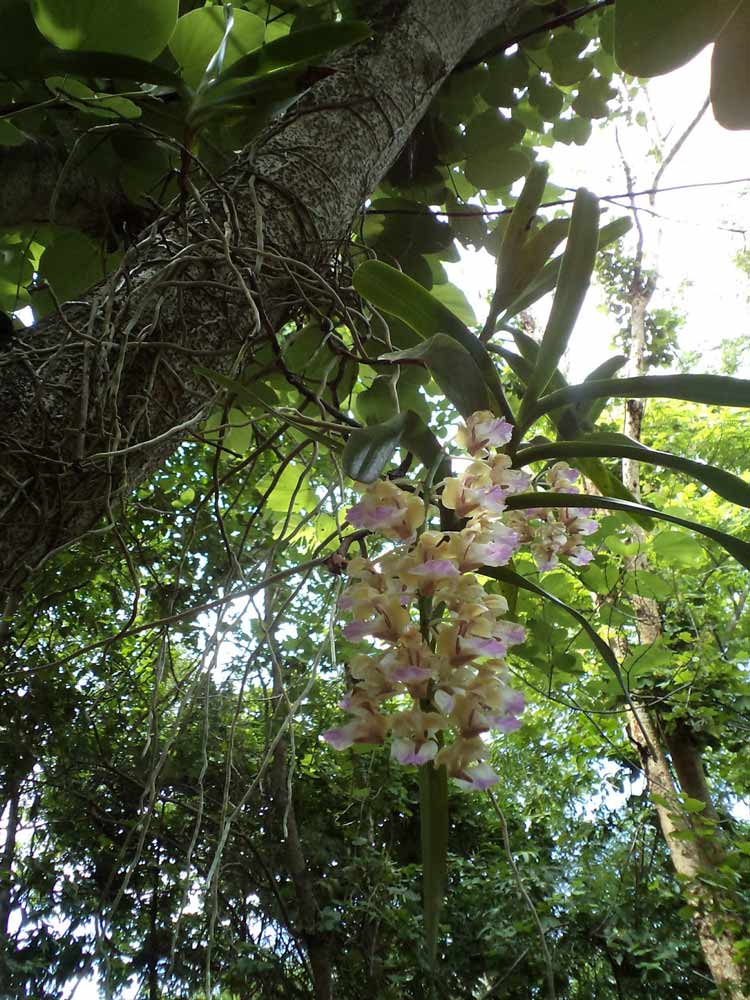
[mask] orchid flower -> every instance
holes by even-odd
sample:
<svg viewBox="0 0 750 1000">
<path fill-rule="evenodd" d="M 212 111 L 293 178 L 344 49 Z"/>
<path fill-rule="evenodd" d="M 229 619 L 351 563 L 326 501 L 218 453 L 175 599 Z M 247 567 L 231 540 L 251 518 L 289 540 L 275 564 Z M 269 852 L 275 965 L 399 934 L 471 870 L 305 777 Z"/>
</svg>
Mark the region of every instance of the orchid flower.
<svg viewBox="0 0 750 1000">
<path fill-rule="evenodd" d="M 505 658 L 510 648 L 525 641 L 524 627 L 506 618 L 509 608 L 504 595 L 488 593 L 473 571 L 507 565 L 520 548 L 527 547 L 541 571 L 555 567 L 561 557 L 581 567 L 594 558 L 581 540 L 598 529 L 585 509 L 546 509 L 506 510 L 507 496 L 531 489 L 530 473 L 513 468 L 510 457 L 501 450 L 512 438 L 513 426 L 485 410 L 469 416 L 455 437 L 472 459 L 461 473 L 440 483 L 442 505 L 467 522 L 460 531 L 432 530 L 424 521 L 432 515 L 421 496 L 387 481 L 370 484 L 347 516 L 348 523 L 374 531 L 398 543 L 377 559 L 353 558 L 347 566 L 350 583 L 340 598 L 339 608 L 351 618 L 342 633 L 350 642 L 369 641 L 370 651 L 352 656 L 348 668 L 355 685 L 339 706 L 350 714 L 350 721 L 323 734 L 325 741 L 339 751 L 358 743 L 382 743 L 390 736 L 390 756 L 404 766 L 444 766 L 456 784 L 466 791 L 485 790 L 499 781 L 499 775 L 484 761 L 488 750 L 483 737 L 492 730 L 510 734 L 521 726 L 524 695 L 510 686 Z M 547 473 L 548 486 L 555 492 L 577 493 L 578 471 L 558 462 Z"/>
</svg>

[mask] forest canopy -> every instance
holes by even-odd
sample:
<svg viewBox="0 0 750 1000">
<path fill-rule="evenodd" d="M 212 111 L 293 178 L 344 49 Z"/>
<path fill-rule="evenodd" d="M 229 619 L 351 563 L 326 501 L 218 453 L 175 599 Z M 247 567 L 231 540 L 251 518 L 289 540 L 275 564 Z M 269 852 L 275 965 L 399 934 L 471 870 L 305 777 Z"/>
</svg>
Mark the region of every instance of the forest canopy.
<svg viewBox="0 0 750 1000">
<path fill-rule="evenodd" d="M 0 0 L 0 599 L 0 997 L 454 1000 L 469 998 L 742 1000 L 750 996 L 750 630 L 745 609 L 750 563 L 750 382 L 744 375 L 745 330 L 725 330 L 719 367 L 682 345 L 682 303 L 659 300 L 659 190 L 705 114 L 733 133 L 750 128 L 750 0 L 572 0 L 106 0 Z M 647 79 L 675 72 L 711 46 L 704 104 L 683 129 L 658 129 Z M 619 136 L 620 193 L 567 187 L 560 159 L 610 129 Z M 641 130 L 650 182 L 640 190 L 619 129 Z M 613 349 L 603 362 L 585 311 L 594 294 L 603 306 Z M 490 260 L 492 275 L 477 309 L 471 284 Z"/>
</svg>

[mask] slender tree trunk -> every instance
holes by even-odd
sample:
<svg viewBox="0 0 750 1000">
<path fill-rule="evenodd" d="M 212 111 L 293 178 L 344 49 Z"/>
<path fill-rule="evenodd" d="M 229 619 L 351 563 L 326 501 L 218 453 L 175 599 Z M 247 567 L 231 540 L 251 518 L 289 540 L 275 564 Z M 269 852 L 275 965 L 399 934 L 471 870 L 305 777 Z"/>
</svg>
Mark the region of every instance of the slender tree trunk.
<svg viewBox="0 0 750 1000">
<path fill-rule="evenodd" d="M 13 902 L 12 888 L 13 884 L 13 869 L 19 820 L 20 798 L 20 783 L 17 778 L 11 778 L 8 782 L 6 793 L 7 815 L 3 848 L 0 857 L 0 992 L 10 989 L 8 965 L 5 955 L 10 946 L 9 932 L 9 920 Z"/>
<path fill-rule="evenodd" d="M 731 930 L 726 896 L 706 879 L 723 859 L 723 850 L 719 842 L 718 816 L 712 802 L 702 764 L 695 748 L 684 734 L 670 743 L 664 737 L 658 722 L 641 699 L 631 693 L 631 707 L 627 713 L 627 733 L 637 749 L 650 794 L 675 871 L 681 877 L 686 897 L 692 909 L 692 919 L 706 963 L 718 988 L 733 1000 L 748 1000 L 750 996 L 743 988 L 743 976 L 734 954 L 735 939 Z M 634 279 L 630 292 L 630 375 L 641 375 L 645 372 L 646 328 L 646 311 L 654 289 L 654 281 L 642 274 L 643 238 L 640 232 Z M 648 646 L 662 636 L 662 623 L 659 605 L 655 600 L 635 594 L 630 597 L 635 613 L 640 643 Z M 627 400 L 625 414 L 625 434 L 640 441 L 644 410 L 643 400 Z M 641 495 L 638 462 L 623 460 L 623 482 L 637 498 Z M 704 809 L 695 817 L 686 811 L 680 801 L 680 792 L 704 803 Z M 642 569 L 648 563 L 644 554 L 626 560 L 629 570 Z M 680 781 L 680 788 L 676 785 L 664 743 L 673 753 L 672 763 Z M 633 526 L 633 535 L 643 544 L 646 535 L 639 526 Z"/>
<path fill-rule="evenodd" d="M 7 803 L 8 811 L 2 855 L 0 859 L 0 939 L 6 939 L 8 934 L 9 920 L 12 903 L 12 874 L 19 818 L 20 794 L 20 783 L 15 779 L 11 779 L 7 792 Z"/>
</svg>

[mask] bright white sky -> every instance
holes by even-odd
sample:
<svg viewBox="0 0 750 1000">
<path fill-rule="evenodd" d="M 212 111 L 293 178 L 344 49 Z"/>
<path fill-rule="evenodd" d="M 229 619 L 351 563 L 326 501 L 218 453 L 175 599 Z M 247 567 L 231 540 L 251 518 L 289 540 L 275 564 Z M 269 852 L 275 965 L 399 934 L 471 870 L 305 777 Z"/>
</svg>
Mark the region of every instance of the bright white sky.
<svg viewBox="0 0 750 1000">
<path fill-rule="evenodd" d="M 652 305 L 679 308 L 689 317 L 681 333 L 681 349 L 707 353 L 706 364 L 722 339 L 746 333 L 750 283 L 733 263 L 732 256 L 746 245 L 744 236 L 721 230 L 721 226 L 750 230 L 750 132 L 730 133 L 717 125 L 709 110 L 664 176 L 662 186 L 748 177 L 748 184 L 665 193 L 657 199 L 656 209 L 664 219 L 653 219 L 642 212 L 647 251 L 656 249 L 659 223 L 664 226 L 659 263 L 660 283 Z M 573 187 L 584 185 L 601 196 L 626 191 L 626 184 L 611 123 L 598 127 L 586 147 L 556 145 L 549 153 L 553 183 Z M 698 111 L 708 92 L 710 49 L 682 70 L 650 83 L 651 104 L 662 133 L 669 132 L 668 149 Z M 602 297 L 592 290 L 584 307 L 571 347 L 568 373 L 574 379 L 582 378 L 611 353 L 612 323 L 600 309 Z M 466 254 L 460 264 L 448 265 L 451 279 L 463 289 L 482 322 L 486 315 L 486 296 L 494 286 L 495 261 L 487 253 Z M 620 124 L 620 140 L 635 177 L 637 189 L 650 187 L 657 166 L 646 155 L 648 146 L 641 129 Z M 86 977 L 69 996 L 75 1000 L 96 1000 L 100 995 L 96 982 Z M 647 197 L 638 201 L 648 208 Z"/>
<path fill-rule="evenodd" d="M 680 349 L 707 353 L 706 365 L 717 363 L 718 354 L 709 355 L 723 339 L 746 333 L 750 283 L 733 263 L 734 254 L 745 247 L 746 237 L 720 228 L 750 229 L 750 132 L 731 132 L 719 127 L 709 109 L 663 176 L 660 187 L 747 177 L 749 183 L 662 193 L 654 206 L 661 219 L 640 212 L 647 253 L 657 251 L 659 226 L 664 228 L 658 264 L 660 282 L 651 305 L 678 308 L 688 316 L 680 335 Z M 551 181 L 561 186 L 586 186 L 600 196 L 624 193 L 627 189 L 612 122 L 597 126 L 585 147 L 557 145 L 542 154 L 551 161 Z M 651 105 L 661 133 L 667 135 L 667 151 L 700 109 L 709 89 L 710 48 L 683 69 L 648 83 Z M 568 374 L 578 381 L 611 353 L 612 323 L 599 308 L 603 298 L 594 289 L 589 294 L 571 343 Z M 467 254 L 461 263 L 449 266 L 451 279 L 463 289 L 482 322 L 487 313 L 486 294 L 494 285 L 495 260 L 484 252 Z M 636 190 L 650 188 L 657 166 L 648 153 L 649 144 L 642 128 L 619 123 L 620 142 L 634 175 Z M 627 212 L 625 201 L 622 210 L 609 209 L 608 219 Z M 648 209 L 648 198 L 642 197 L 637 202 Z"/>
</svg>

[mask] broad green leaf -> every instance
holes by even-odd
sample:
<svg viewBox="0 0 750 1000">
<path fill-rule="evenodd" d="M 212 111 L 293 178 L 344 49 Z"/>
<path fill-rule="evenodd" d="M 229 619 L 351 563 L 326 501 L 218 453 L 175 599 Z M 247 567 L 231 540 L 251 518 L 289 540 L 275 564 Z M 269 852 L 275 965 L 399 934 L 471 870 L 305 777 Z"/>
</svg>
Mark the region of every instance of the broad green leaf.
<svg viewBox="0 0 750 1000">
<path fill-rule="evenodd" d="M 197 8 L 179 18 L 169 41 L 169 48 L 182 70 L 183 79 L 193 88 L 198 87 L 209 63 L 224 39 L 225 23 L 224 12 L 221 6 Z M 234 9 L 234 24 L 227 40 L 224 64 L 224 71 L 242 57 L 262 44 L 265 32 L 265 23 L 263 19 L 242 9 Z"/>
<path fill-rule="evenodd" d="M 468 326 L 476 325 L 477 319 L 472 307 L 463 291 L 453 283 L 436 284 L 431 291 L 432 296 L 454 313 L 460 321 Z"/>
<path fill-rule="evenodd" d="M 490 402 L 486 383 L 470 354 L 456 340 L 445 334 L 438 333 L 416 347 L 381 356 L 385 359 L 397 361 L 420 360 L 426 364 L 435 380 L 446 396 L 462 416 L 467 417 L 474 412 L 488 409 Z"/>
<path fill-rule="evenodd" d="M 446 768 L 442 766 L 438 768 L 429 763 L 419 767 L 421 845 L 423 872 L 423 898 L 426 950 L 429 967 L 434 971 L 437 960 L 437 952 L 439 921 L 444 902 L 445 889 L 447 878 L 447 855 L 449 822 L 448 813 L 448 785 Z"/>
<path fill-rule="evenodd" d="M 384 422 L 393 412 L 396 406 L 397 399 L 391 376 L 380 375 L 375 378 L 371 386 L 358 393 L 355 399 L 354 406 L 357 415 L 362 422 L 367 425 L 373 425 Z"/>
<path fill-rule="evenodd" d="M 545 295 L 554 289 L 558 281 L 561 266 L 564 255 L 560 255 L 551 260 L 542 270 L 537 277 L 506 310 L 503 317 L 503 321 L 507 321 L 513 316 L 524 311 Z M 624 216 L 608 223 L 599 230 L 598 248 L 602 249 L 619 239 L 629 231 L 632 226 L 632 220 Z"/>
<path fill-rule="evenodd" d="M 586 507 L 614 510 L 630 514 L 639 514 L 676 524 L 701 534 L 720 544 L 724 549 L 746 568 L 750 568 L 750 544 L 734 536 L 702 524 L 666 513 L 647 506 L 613 498 L 583 494 L 569 494 L 541 492 L 537 493 L 516 494 L 507 498 L 507 509 L 552 508 L 569 508 Z"/>
<path fill-rule="evenodd" d="M 472 357 L 483 376 L 491 397 L 493 410 L 509 419 L 514 419 L 506 401 L 496 368 L 490 356 L 477 337 L 473 335 L 451 310 L 409 277 L 380 261 L 366 261 L 354 271 L 353 284 L 357 292 L 377 309 L 397 317 L 425 339 L 438 333 L 446 334 L 456 340 Z"/>
<path fill-rule="evenodd" d="M 683 533 L 671 530 L 659 532 L 652 541 L 652 549 L 658 559 L 673 565 L 684 567 L 697 566 L 705 561 L 705 554 L 703 550 L 693 537 L 684 535 Z"/>
<path fill-rule="evenodd" d="M 651 77 L 670 72 L 692 59 L 698 52 L 715 39 L 737 7 L 739 0 L 618 0 L 615 9 L 615 57 L 618 64 L 626 72 L 635 76 Z"/>
<path fill-rule="evenodd" d="M 711 102 L 715 118 L 725 128 L 738 130 L 750 128 L 750 60 L 748 56 L 750 49 L 750 0 L 744 0 L 717 39 L 713 50 L 711 68 Z"/>
<path fill-rule="evenodd" d="M 671 398 L 712 405 L 738 407 L 750 407 L 750 381 L 727 376 L 688 374 L 684 375 L 644 376 L 620 379 L 604 379 L 568 386 L 550 393 L 538 401 L 529 415 L 530 423 L 542 415 L 564 406 L 601 398 Z"/>
<path fill-rule="evenodd" d="M 516 457 L 516 464 L 520 466 L 536 461 L 564 459 L 568 460 L 583 457 L 612 458 L 624 458 L 681 471 L 703 483 L 719 495 L 732 502 L 750 508 L 750 485 L 735 475 L 720 468 L 701 462 L 646 447 L 623 434 L 611 433 L 598 433 L 573 441 L 559 441 L 554 443 L 530 446 L 519 450 Z"/>
<path fill-rule="evenodd" d="M 365 428 L 358 428 L 352 431 L 343 452 L 342 465 L 347 475 L 356 481 L 367 483 L 374 482 L 381 474 L 399 447 L 403 446 L 416 455 L 427 469 L 431 469 L 440 463 L 439 479 L 448 474 L 448 460 L 435 436 L 418 415 L 410 411 L 405 411 L 382 423 Z"/>
<path fill-rule="evenodd" d="M 42 255 L 39 267 L 39 277 L 50 284 L 55 297 L 59 301 L 65 301 L 73 298 L 105 277 L 106 273 L 106 256 L 103 246 L 82 233 L 72 230 L 56 233 L 53 240 Z"/>
<path fill-rule="evenodd" d="M 54 45 L 62 49 L 73 49 L 117 53 L 147 60 L 153 59 L 160 54 L 174 32 L 178 13 L 178 0 L 31 0 L 31 8 L 37 27 Z"/>
<path fill-rule="evenodd" d="M 233 78 L 264 75 L 301 62 L 308 63 L 342 47 L 362 41 L 371 36 L 372 30 L 367 23 L 360 21 L 341 21 L 293 32 L 268 43 L 240 58 L 222 72 L 220 82 Z"/>
<path fill-rule="evenodd" d="M 547 325 L 540 346 L 533 372 L 525 393 L 518 422 L 523 424 L 524 418 L 547 385 L 564 353 L 590 283 L 597 251 L 599 210 L 597 197 L 581 187 L 576 195 L 567 243 L 562 259 L 556 291 Z"/>
</svg>

